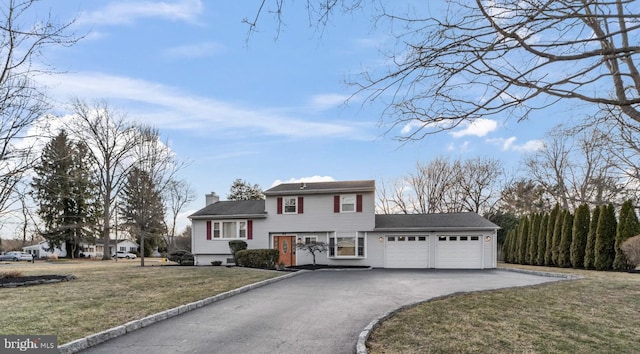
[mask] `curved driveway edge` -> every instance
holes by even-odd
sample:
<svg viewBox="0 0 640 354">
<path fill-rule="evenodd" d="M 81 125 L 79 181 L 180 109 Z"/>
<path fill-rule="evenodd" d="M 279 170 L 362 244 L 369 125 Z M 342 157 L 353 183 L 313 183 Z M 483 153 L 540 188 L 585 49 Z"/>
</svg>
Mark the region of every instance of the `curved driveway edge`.
<svg viewBox="0 0 640 354">
<path fill-rule="evenodd" d="M 97 345 L 106 341 L 129 333 L 150 325 L 179 315 L 225 299 L 238 294 L 242 293 L 283 280 L 307 272 L 307 270 L 301 270 L 295 272 L 243 286 L 239 288 L 197 301 L 183 305 L 148 316 L 141 319 L 131 321 L 122 325 L 111 328 L 106 330 L 65 344 L 58 347 L 59 352 L 65 354 L 72 354 Z"/>
<path fill-rule="evenodd" d="M 359 334 L 356 346 L 356 354 L 368 354 L 366 342 L 374 329 L 387 319 L 399 312 L 403 311 L 427 302 L 435 301 L 452 297 L 459 295 L 480 292 L 496 290 L 497 289 L 489 289 L 487 290 L 483 290 L 467 292 L 458 292 L 411 303 L 397 308 L 393 310 L 386 312 L 379 317 L 371 321 Z M 498 268 L 496 270 L 535 275 L 556 278 L 562 278 L 568 280 L 582 279 L 584 277 L 571 274 L 537 271 L 505 267 L 507 268 Z M 515 286 L 520 287 L 534 286 L 532 285 L 527 285 L 523 286 Z"/>
</svg>

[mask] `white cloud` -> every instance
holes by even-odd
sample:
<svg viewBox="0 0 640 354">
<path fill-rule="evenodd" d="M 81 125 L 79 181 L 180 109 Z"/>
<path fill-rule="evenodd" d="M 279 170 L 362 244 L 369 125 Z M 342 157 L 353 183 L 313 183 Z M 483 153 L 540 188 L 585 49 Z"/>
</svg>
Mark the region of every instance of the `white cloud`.
<svg viewBox="0 0 640 354">
<path fill-rule="evenodd" d="M 334 177 L 328 176 L 319 176 L 318 175 L 314 176 L 297 178 L 291 178 L 287 180 L 276 180 L 272 183 L 271 187 L 277 186 L 277 185 L 285 183 L 301 183 L 306 182 L 310 183 L 315 182 L 328 182 L 335 181 Z"/>
<path fill-rule="evenodd" d="M 73 97 L 80 97 L 89 101 L 106 99 L 113 105 L 124 106 L 131 118 L 141 123 L 148 123 L 158 128 L 189 130 L 199 133 L 205 132 L 234 130 L 257 135 L 275 135 L 295 138 L 316 137 L 337 137 L 353 139 L 372 139 L 366 132 L 366 125 L 349 122 L 317 122 L 301 119 L 301 113 L 294 118 L 285 114 L 277 113 L 283 110 L 271 108 L 259 108 L 247 107 L 207 97 L 198 96 L 156 83 L 132 78 L 108 75 L 100 73 L 72 73 L 39 77 L 40 83 L 51 88 L 50 93 L 57 101 L 64 102 Z"/>
<path fill-rule="evenodd" d="M 195 22 L 197 16 L 203 11 L 203 4 L 201 0 L 181 0 L 172 2 L 164 1 L 125 1 L 109 3 L 107 6 L 92 12 L 85 12 L 81 13 L 76 24 L 97 25 L 114 25 L 131 24 L 140 19 L 151 18 L 161 18 L 166 20 L 175 21 Z"/>
<path fill-rule="evenodd" d="M 312 96 L 311 101 L 311 107 L 316 110 L 323 110 L 335 107 L 343 104 L 349 99 L 350 95 L 332 94 L 320 94 Z"/>
<path fill-rule="evenodd" d="M 465 127 L 461 130 L 455 131 L 450 134 L 455 138 L 466 136 L 475 136 L 482 137 L 487 135 L 487 134 L 496 130 L 498 125 L 495 120 L 479 118 L 480 119 L 476 119 L 469 123 L 463 123 Z"/>
<path fill-rule="evenodd" d="M 221 52 L 224 48 L 221 44 L 213 42 L 203 42 L 205 43 L 188 44 L 180 46 L 169 48 L 164 51 L 164 55 L 171 58 L 197 58 L 208 57 L 213 56 Z"/>
<path fill-rule="evenodd" d="M 514 146 L 514 150 L 524 152 L 530 152 L 537 151 L 543 149 L 545 144 L 543 140 L 532 140 L 528 141 L 524 144 L 516 146 Z"/>
<path fill-rule="evenodd" d="M 503 151 L 533 152 L 542 149 L 544 146 L 544 142 L 541 140 L 530 140 L 522 144 L 516 144 L 517 137 L 510 137 L 508 138 L 501 138 L 487 139 L 487 142 L 491 143 L 495 145 L 500 146 Z"/>
</svg>

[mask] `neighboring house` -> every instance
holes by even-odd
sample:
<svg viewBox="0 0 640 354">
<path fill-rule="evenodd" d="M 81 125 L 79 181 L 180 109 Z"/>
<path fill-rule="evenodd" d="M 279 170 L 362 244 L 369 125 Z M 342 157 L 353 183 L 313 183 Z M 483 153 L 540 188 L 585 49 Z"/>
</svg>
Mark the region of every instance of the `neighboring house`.
<svg viewBox="0 0 640 354">
<path fill-rule="evenodd" d="M 192 248 L 196 265 L 209 265 L 211 261 L 218 260 L 227 263 L 232 261 L 228 244 L 230 240 L 241 239 L 246 241 L 249 249 L 264 248 L 274 248 L 280 251 L 280 262 L 288 266 L 312 263 L 312 256 L 295 248 L 296 243 L 324 242 L 329 245 L 329 250 L 318 255 L 316 261 L 321 264 L 381 267 L 386 268 L 461 268 L 472 269 L 495 268 L 497 261 L 497 241 L 496 232 L 499 227 L 475 213 L 425 214 L 375 214 L 375 180 L 349 181 L 280 184 L 264 192 L 266 199 L 255 201 L 219 201 L 217 195 L 213 193 L 206 196 L 206 207 L 189 216 L 192 222 Z"/>
<path fill-rule="evenodd" d="M 135 242 L 128 239 L 123 239 L 117 240 L 111 239 L 109 242 L 108 253 L 110 256 L 115 254 L 117 249 L 117 251 L 134 253 L 138 252 L 138 244 Z M 95 250 L 92 254 L 89 249 L 88 253 L 92 257 L 102 258 L 104 253 L 104 243 L 101 239 L 97 239 L 95 246 Z"/>
<path fill-rule="evenodd" d="M 56 247 L 52 250 L 49 249 L 49 243 L 46 241 L 42 241 L 37 244 L 30 246 L 22 247 L 23 251 L 31 254 L 37 258 L 49 258 L 54 254 L 59 258 L 63 258 L 67 256 L 66 245 L 63 243 L 60 248 Z M 116 244 L 116 240 L 110 240 L 109 253 L 111 255 L 115 254 L 115 250 L 134 253 L 138 251 L 138 244 L 128 239 L 121 239 Z M 81 252 L 84 257 L 92 257 L 90 258 L 102 257 L 104 248 L 102 240 L 97 240 L 95 244 L 89 244 L 82 240 L 81 247 Z"/>
<path fill-rule="evenodd" d="M 44 258 L 51 258 L 54 253 L 57 258 L 66 257 L 67 253 L 66 250 L 66 246 L 63 242 L 59 248 L 57 247 L 50 249 L 48 241 L 42 241 L 34 245 L 22 247 L 23 252 L 30 253 L 33 257 L 37 259 Z"/>
</svg>

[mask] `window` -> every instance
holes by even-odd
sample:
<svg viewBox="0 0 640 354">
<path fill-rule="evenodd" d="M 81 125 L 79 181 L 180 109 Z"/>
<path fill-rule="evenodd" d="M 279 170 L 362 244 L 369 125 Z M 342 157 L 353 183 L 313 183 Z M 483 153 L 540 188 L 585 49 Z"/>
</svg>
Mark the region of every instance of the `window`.
<svg viewBox="0 0 640 354">
<path fill-rule="evenodd" d="M 471 236 L 471 240 L 474 241 L 478 241 L 479 239 L 479 237 L 477 236 Z"/>
<path fill-rule="evenodd" d="M 468 239 L 468 237 L 466 236 L 460 236 L 460 241 L 467 241 Z"/>
<path fill-rule="evenodd" d="M 317 242 L 317 236 L 305 236 L 303 240 L 303 241 L 305 245 L 309 245 L 316 244 Z"/>
<path fill-rule="evenodd" d="M 124 252 L 126 251 L 126 246 L 120 246 L 119 249 L 119 251 Z"/>
<path fill-rule="evenodd" d="M 213 235 L 213 239 L 237 239 L 239 238 L 244 239 L 248 238 L 247 229 L 247 221 L 243 220 L 241 221 L 216 221 L 212 222 Z"/>
<path fill-rule="evenodd" d="M 355 212 L 356 208 L 356 195 L 341 195 L 340 198 L 341 203 L 340 204 L 340 212 Z"/>
<path fill-rule="evenodd" d="M 457 241 L 457 237 L 455 236 L 450 236 L 449 239 L 449 241 Z"/>
<path fill-rule="evenodd" d="M 334 233 L 329 239 L 329 257 L 365 257 L 365 241 L 364 236 L 357 233 Z"/>
<path fill-rule="evenodd" d="M 290 214 L 297 213 L 297 197 L 285 197 L 283 198 L 284 206 L 284 213 L 286 214 Z"/>
<path fill-rule="evenodd" d="M 419 239 L 417 240 L 422 241 L 426 241 L 426 237 L 425 236 L 421 236 L 417 238 Z"/>
<path fill-rule="evenodd" d="M 445 236 L 438 236 L 438 240 L 441 241 L 446 241 L 447 239 L 447 237 Z"/>
<path fill-rule="evenodd" d="M 387 237 L 388 241 L 395 241 L 395 237 L 394 236 L 391 236 Z"/>
<path fill-rule="evenodd" d="M 408 241 L 414 241 L 417 239 L 413 236 L 409 236 L 408 239 Z"/>
</svg>

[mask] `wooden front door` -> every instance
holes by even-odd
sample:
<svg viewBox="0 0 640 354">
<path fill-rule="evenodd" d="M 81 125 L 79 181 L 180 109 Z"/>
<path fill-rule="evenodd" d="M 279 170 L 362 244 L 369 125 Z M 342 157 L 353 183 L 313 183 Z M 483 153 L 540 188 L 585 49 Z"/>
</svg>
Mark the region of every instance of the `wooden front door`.
<svg viewBox="0 0 640 354">
<path fill-rule="evenodd" d="M 282 263 L 286 266 L 296 266 L 295 245 L 295 236 L 274 236 L 274 249 L 279 249 L 279 259 L 278 264 Z"/>
</svg>

